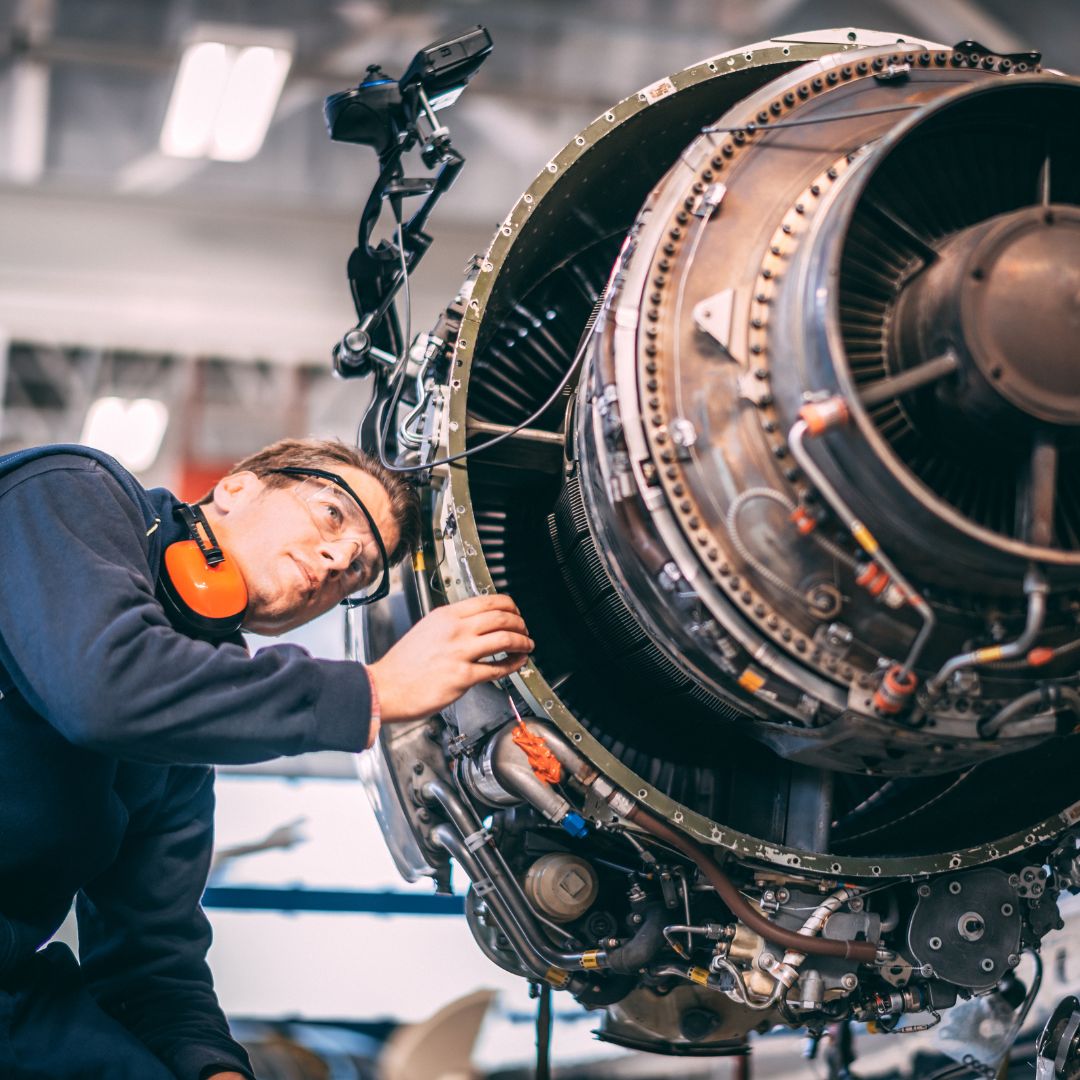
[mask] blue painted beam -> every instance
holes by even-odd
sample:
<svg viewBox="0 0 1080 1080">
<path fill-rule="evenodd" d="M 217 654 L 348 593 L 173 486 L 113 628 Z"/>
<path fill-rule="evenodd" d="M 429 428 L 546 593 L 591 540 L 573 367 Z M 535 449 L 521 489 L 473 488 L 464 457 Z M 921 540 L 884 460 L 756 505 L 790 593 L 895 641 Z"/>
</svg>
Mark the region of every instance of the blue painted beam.
<svg viewBox="0 0 1080 1080">
<path fill-rule="evenodd" d="M 313 889 L 296 887 L 210 886 L 203 893 L 203 906 L 207 908 L 257 911 L 347 913 L 372 913 L 390 915 L 422 915 L 461 916 L 464 912 L 464 896 L 337 889 Z"/>
</svg>

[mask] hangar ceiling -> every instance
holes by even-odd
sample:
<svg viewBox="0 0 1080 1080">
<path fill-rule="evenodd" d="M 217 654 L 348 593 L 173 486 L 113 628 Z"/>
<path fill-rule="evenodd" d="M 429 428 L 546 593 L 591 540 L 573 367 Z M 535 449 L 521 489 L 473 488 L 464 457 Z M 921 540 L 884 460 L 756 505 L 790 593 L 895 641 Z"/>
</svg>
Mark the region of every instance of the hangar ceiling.
<svg viewBox="0 0 1080 1080">
<path fill-rule="evenodd" d="M 430 224 L 437 240 L 413 281 L 414 327 L 428 326 L 459 284 L 467 258 L 482 248 L 519 194 L 556 150 L 617 99 L 707 56 L 782 32 L 846 25 L 882 28 L 949 42 L 972 36 L 1003 52 L 1041 46 L 1048 65 L 1070 69 L 1080 35 L 1080 15 L 1050 0 L 1029 0 L 1022 8 L 1005 0 L 642 0 L 135 0 L 0 0 L 0 365 L 2 377 L 7 340 L 61 350 L 34 371 L 71 372 L 73 350 L 256 361 L 326 370 L 328 350 L 353 320 L 343 269 L 375 166 L 370 151 L 329 141 L 320 112 L 324 96 L 358 82 L 370 62 L 398 75 L 420 46 L 476 22 L 489 27 L 496 49 L 459 103 L 446 116 L 468 164 Z M 241 163 L 165 157 L 158 148 L 162 125 L 185 42 L 203 24 L 225 25 L 240 34 L 286 33 L 295 43 L 295 56 L 265 142 L 254 159 Z M 78 436 L 78 417 L 70 410 L 61 427 L 17 433 L 7 419 L 7 440 Z M 66 389 L 67 401 L 105 389 Z M 355 415 L 357 400 L 339 398 L 343 414 Z"/>
</svg>

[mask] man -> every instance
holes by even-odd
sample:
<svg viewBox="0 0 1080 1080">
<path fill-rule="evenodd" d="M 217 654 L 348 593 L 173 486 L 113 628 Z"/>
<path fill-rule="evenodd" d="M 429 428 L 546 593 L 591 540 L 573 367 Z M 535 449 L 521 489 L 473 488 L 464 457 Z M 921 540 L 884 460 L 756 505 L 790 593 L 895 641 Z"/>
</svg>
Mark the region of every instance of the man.
<svg viewBox="0 0 1080 1080">
<path fill-rule="evenodd" d="M 199 905 L 210 857 L 213 804 L 211 763 L 252 762 L 315 750 L 361 751 L 372 743 L 380 724 L 426 716 L 450 703 L 472 686 L 517 670 L 533 646 L 517 608 L 506 596 L 481 597 L 435 610 L 372 666 L 314 659 L 297 646 L 277 645 L 249 656 L 236 633 L 208 641 L 171 601 L 170 555 L 196 539 L 204 573 L 215 545 L 243 583 L 242 626 L 261 634 L 277 634 L 304 623 L 357 592 L 371 591 L 414 544 L 418 529 L 416 495 L 398 476 L 338 441 L 284 440 L 237 464 L 195 511 L 161 488 L 146 493 L 105 456 L 63 451 L 0 467 L 0 1075 L 13 1080 L 107 1077 L 111 1080 L 234 1080 L 251 1075 L 247 1057 L 230 1036 L 204 959 L 211 933 Z M 35 951 L 52 936 L 77 896 L 81 968 L 63 944 Z"/>
</svg>

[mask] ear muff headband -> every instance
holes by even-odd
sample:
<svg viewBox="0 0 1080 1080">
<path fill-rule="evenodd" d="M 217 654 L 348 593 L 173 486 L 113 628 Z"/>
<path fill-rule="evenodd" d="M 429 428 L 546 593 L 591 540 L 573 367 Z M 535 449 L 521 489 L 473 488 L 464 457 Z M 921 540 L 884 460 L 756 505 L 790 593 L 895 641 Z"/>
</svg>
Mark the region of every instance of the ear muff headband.
<svg viewBox="0 0 1080 1080">
<path fill-rule="evenodd" d="M 162 572 L 159 581 L 159 593 L 167 609 L 198 633 L 215 636 L 231 635 L 240 629 L 249 602 L 246 587 L 240 572 L 221 550 L 201 507 L 182 504 L 174 512 L 187 526 L 191 539 L 170 543 L 164 554 Z"/>
</svg>

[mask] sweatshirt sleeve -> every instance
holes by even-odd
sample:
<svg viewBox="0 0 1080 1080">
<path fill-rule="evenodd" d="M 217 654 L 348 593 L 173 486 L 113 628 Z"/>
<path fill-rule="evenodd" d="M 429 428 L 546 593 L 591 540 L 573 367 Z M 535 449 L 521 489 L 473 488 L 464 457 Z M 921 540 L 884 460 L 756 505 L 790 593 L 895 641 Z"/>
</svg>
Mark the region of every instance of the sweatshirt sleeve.
<svg viewBox="0 0 1080 1080">
<path fill-rule="evenodd" d="M 0 660 L 26 701 L 73 744 L 121 758 L 154 763 L 249 763 L 316 750 L 361 751 L 368 743 L 371 701 L 369 680 L 362 664 L 316 659 L 296 645 L 274 645 L 251 655 L 240 645 L 196 641 L 172 628 L 153 592 L 142 516 L 112 476 L 94 463 L 48 469 L 0 493 Z"/>
<path fill-rule="evenodd" d="M 234 1041 L 218 1002 L 205 958 L 212 932 L 199 903 L 211 856 L 213 813 L 212 775 L 208 769 L 177 767 L 169 770 L 163 794 L 153 811 L 133 819 L 113 865 L 80 893 L 77 909 L 82 973 L 87 987 L 103 1009 L 140 1039 L 181 1080 L 200 1080 L 211 1067 L 253 1075 L 246 1052 Z"/>
</svg>

